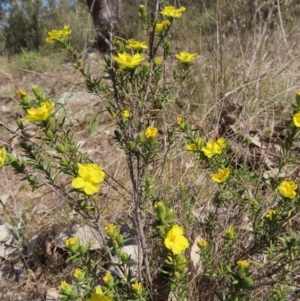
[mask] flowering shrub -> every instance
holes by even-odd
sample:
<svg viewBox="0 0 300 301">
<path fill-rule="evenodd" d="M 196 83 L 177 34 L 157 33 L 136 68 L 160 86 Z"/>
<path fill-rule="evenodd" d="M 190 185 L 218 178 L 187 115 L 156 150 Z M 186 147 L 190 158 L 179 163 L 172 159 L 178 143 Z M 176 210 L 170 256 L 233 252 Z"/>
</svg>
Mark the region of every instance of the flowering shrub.
<svg viewBox="0 0 300 301">
<path fill-rule="evenodd" d="M 123 185 L 106 171 L 105 162 L 81 152 L 73 136 L 72 129 L 65 118 L 57 113 L 60 107 L 37 86 L 33 86 L 33 95 L 22 89 L 16 93 L 25 116 L 17 121 L 18 131 L 14 132 L 19 138 L 23 156 L 17 156 L 7 153 L 6 149 L 0 149 L 0 168 L 8 164 L 35 189 L 45 185 L 52 188 L 81 218 L 82 222 L 92 224 L 102 237 L 106 236 L 105 254 L 95 254 L 91 251 L 92 243 L 85 246 L 78 237 L 69 237 L 65 243 L 68 254 L 66 261 L 73 268 L 69 278 L 63 279 L 59 288 L 61 300 L 105 301 L 116 300 L 220 300 L 225 301 L 256 300 L 262 289 L 268 291 L 268 300 L 286 300 L 289 291 L 297 287 L 298 263 L 300 255 L 300 241 L 295 223 L 300 211 L 299 182 L 297 177 L 281 175 L 288 163 L 295 155 L 294 143 L 300 131 L 300 91 L 296 95 L 296 99 L 292 106 L 290 125 L 278 156 L 278 171 L 276 176 L 263 177 L 264 165 L 251 167 L 236 161 L 229 138 L 212 135 L 203 127 L 190 120 L 189 116 L 170 116 L 172 123 L 165 126 L 157 122 L 170 104 L 173 89 L 184 86 L 193 70 L 197 54 L 185 51 L 173 52 L 169 30 L 185 11 L 184 7 L 177 8 L 162 4 L 155 13 L 143 6 L 139 7 L 139 17 L 149 41 L 124 40 L 112 35 L 109 42 L 111 51 L 109 55 L 104 55 L 104 66 L 100 76 L 93 78 L 71 43 L 71 31 L 67 25 L 61 30 L 50 31 L 46 40 L 66 52 L 76 61 L 75 68 L 82 74 L 89 92 L 99 95 L 106 111 L 115 124 L 114 139 L 120 149 L 124 151 L 129 184 Z M 127 201 L 134 230 L 133 238 L 124 235 L 118 222 L 114 221 L 104 224 L 101 214 L 99 198 L 102 188 L 108 185 Z M 186 172 L 182 172 L 180 162 L 176 168 L 176 185 L 165 167 L 173 164 L 172 157 L 174 149 L 178 149 L 190 159 L 203 176 L 199 182 L 186 185 L 182 181 Z M 27 138 L 21 133 L 27 126 L 30 121 L 37 132 L 36 141 Z M 172 57 L 177 59 L 172 64 L 172 75 L 165 76 Z M 158 185 L 163 177 L 172 184 L 162 187 Z M 128 253 L 128 244 L 133 242 L 136 252 Z M 206 192 L 200 198 L 197 190 L 201 188 Z M 60 176 L 68 179 L 64 187 Z M 197 216 L 193 211 L 200 208 L 201 213 Z"/>
</svg>

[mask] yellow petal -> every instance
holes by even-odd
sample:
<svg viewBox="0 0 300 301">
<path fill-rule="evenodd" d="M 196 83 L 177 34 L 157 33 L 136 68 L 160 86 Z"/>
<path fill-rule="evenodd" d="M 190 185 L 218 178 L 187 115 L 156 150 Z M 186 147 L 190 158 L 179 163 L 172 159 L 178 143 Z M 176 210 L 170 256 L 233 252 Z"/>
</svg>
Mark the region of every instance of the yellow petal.
<svg viewBox="0 0 300 301">
<path fill-rule="evenodd" d="M 85 186 L 84 187 L 84 191 L 87 195 L 91 195 L 98 192 L 100 189 L 99 184 L 95 184 L 90 182 L 86 182 Z"/>
<path fill-rule="evenodd" d="M 74 188 L 78 189 L 82 188 L 86 185 L 86 181 L 82 178 L 80 177 L 78 177 L 74 179 L 73 180 L 71 184 Z"/>
</svg>

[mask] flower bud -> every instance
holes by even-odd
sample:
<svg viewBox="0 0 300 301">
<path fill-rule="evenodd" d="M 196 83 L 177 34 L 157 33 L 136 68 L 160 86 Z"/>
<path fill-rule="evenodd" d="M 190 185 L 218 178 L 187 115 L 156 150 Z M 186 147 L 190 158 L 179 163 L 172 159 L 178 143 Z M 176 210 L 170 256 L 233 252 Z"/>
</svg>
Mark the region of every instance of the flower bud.
<svg viewBox="0 0 300 301">
<path fill-rule="evenodd" d="M 18 160 L 14 160 L 10 163 L 13 168 L 19 173 L 23 172 L 25 168 L 25 163 L 23 162 L 19 162 Z"/>
<path fill-rule="evenodd" d="M 67 46 L 66 50 L 67 48 L 67 53 L 68 51 L 71 55 L 73 53 L 74 49 L 72 46 Z"/>
<path fill-rule="evenodd" d="M 174 217 L 174 210 L 172 209 L 168 209 L 166 213 L 165 222 L 167 223 L 171 223 L 173 221 Z"/>
<path fill-rule="evenodd" d="M 80 246 L 80 253 L 82 254 L 86 254 L 89 250 L 91 246 L 91 244 L 88 244 L 84 246 Z"/>
<path fill-rule="evenodd" d="M 259 206 L 259 202 L 255 199 L 252 199 L 251 202 L 251 207 L 256 208 L 260 207 Z"/>
<path fill-rule="evenodd" d="M 114 43 L 114 44 L 117 49 L 118 54 L 119 53 L 122 53 L 124 51 L 124 47 L 123 43 L 118 40 Z"/>
<path fill-rule="evenodd" d="M 83 69 L 85 64 L 84 60 L 80 59 L 79 61 L 78 59 L 74 66 L 74 68 L 78 70 L 82 70 Z"/>
<path fill-rule="evenodd" d="M 19 145 L 21 145 L 19 146 L 25 150 L 25 151 L 29 151 L 31 149 L 29 144 L 26 143 L 28 142 L 22 141 L 21 141 Z"/>
<path fill-rule="evenodd" d="M 165 227 L 161 226 L 157 226 L 156 229 L 157 232 L 160 237 L 165 238 L 166 234 L 166 232 Z"/>
<path fill-rule="evenodd" d="M 198 247 L 200 250 L 204 250 L 207 249 L 208 245 L 207 241 L 204 239 L 200 239 L 196 241 L 196 243 Z"/>
<path fill-rule="evenodd" d="M 170 42 L 166 42 L 165 45 L 165 50 L 166 54 L 170 54 L 171 52 L 171 43 Z"/>
<path fill-rule="evenodd" d="M 36 178 L 33 176 L 28 176 L 27 178 L 28 182 L 32 185 L 35 185 L 37 182 Z"/>
<path fill-rule="evenodd" d="M 145 137 L 144 133 L 139 133 L 138 136 L 138 141 L 140 142 L 144 142 L 145 141 Z"/>
<path fill-rule="evenodd" d="M 48 138 L 52 140 L 54 136 L 52 131 L 51 130 L 47 130 L 46 135 Z"/>
<path fill-rule="evenodd" d="M 43 99 L 44 97 L 43 93 L 39 87 L 35 85 L 32 87 L 32 90 L 35 95 L 38 99 Z"/>
<path fill-rule="evenodd" d="M 177 254 L 174 259 L 174 262 L 173 262 L 175 266 L 177 271 L 181 271 L 184 270 L 187 264 L 187 259 L 183 256 L 181 254 Z"/>
<path fill-rule="evenodd" d="M 147 13 L 146 14 L 146 9 L 144 5 L 140 5 L 139 8 L 139 15 L 142 20 L 145 20 Z"/>
<path fill-rule="evenodd" d="M 151 178 L 149 177 L 148 176 L 145 180 L 145 185 L 148 190 L 152 188 L 153 183 Z"/>
<path fill-rule="evenodd" d="M 125 253 L 122 253 L 121 258 L 124 263 L 126 263 L 130 260 L 130 256 L 127 252 L 123 252 Z"/>
<path fill-rule="evenodd" d="M 49 117 L 47 121 L 48 125 L 52 125 L 55 124 L 55 119 L 52 115 L 51 117 Z"/>
<path fill-rule="evenodd" d="M 131 151 L 133 151 L 136 146 L 136 145 L 133 141 L 129 141 L 128 144 L 128 149 Z"/>
<path fill-rule="evenodd" d="M 115 249 L 115 253 L 118 258 L 122 258 L 122 256 L 123 254 L 121 249 L 120 248 L 116 248 L 118 249 Z"/>
<path fill-rule="evenodd" d="M 174 273 L 174 275 L 176 279 L 180 279 L 181 274 L 177 271 Z"/>
<path fill-rule="evenodd" d="M 105 64 L 109 67 L 111 63 L 110 56 L 106 54 L 105 53 L 104 58 Z"/>
<path fill-rule="evenodd" d="M 18 128 L 22 130 L 24 129 L 24 125 L 23 124 L 22 119 L 18 119 L 17 122 Z"/>
<path fill-rule="evenodd" d="M 117 243 L 120 245 L 122 245 L 124 241 L 124 237 L 123 236 L 119 234 L 120 235 L 117 235 L 115 239 L 116 239 Z"/>
<path fill-rule="evenodd" d="M 61 166 L 68 166 L 68 162 L 66 158 L 64 157 L 63 157 L 60 162 Z"/>
<path fill-rule="evenodd" d="M 246 277 L 242 279 L 241 283 L 243 288 L 252 288 L 254 284 L 254 283 L 251 277 Z"/>
<path fill-rule="evenodd" d="M 64 154 L 66 151 L 65 146 L 63 144 L 59 144 L 57 147 L 57 149 L 60 153 Z"/>
<path fill-rule="evenodd" d="M 176 80 L 177 78 L 177 69 L 173 69 L 173 79 Z"/>
<path fill-rule="evenodd" d="M 300 91 L 297 91 L 296 94 L 296 101 L 298 106 L 300 106 Z"/>
<path fill-rule="evenodd" d="M 154 206 L 156 212 L 157 218 L 161 221 L 163 221 L 165 219 L 166 215 L 166 209 L 164 203 L 161 201 L 157 202 L 156 202 Z"/>
</svg>

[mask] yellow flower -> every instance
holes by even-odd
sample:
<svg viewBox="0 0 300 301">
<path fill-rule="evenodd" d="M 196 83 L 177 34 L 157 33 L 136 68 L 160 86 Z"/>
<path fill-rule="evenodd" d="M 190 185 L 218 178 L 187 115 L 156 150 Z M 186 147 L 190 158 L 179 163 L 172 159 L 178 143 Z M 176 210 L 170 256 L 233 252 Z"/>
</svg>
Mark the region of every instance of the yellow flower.
<svg viewBox="0 0 300 301">
<path fill-rule="evenodd" d="M 230 172 L 229 168 L 226 168 L 222 169 L 218 169 L 218 173 L 214 174 L 213 173 L 211 177 L 213 181 L 217 183 L 221 183 L 225 181 L 229 177 L 230 173 Z"/>
<path fill-rule="evenodd" d="M 141 50 L 146 49 L 148 48 L 145 42 L 141 42 L 133 39 L 130 39 L 126 41 L 126 48 L 134 50 Z"/>
<path fill-rule="evenodd" d="M 104 277 L 102 278 L 104 283 L 109 287 L 112 287 L 114 282 L 114 278 L 112 276 L 110 271 L 107 271 Z"/>
<path fill-rule="evenodd" d="M 155 30 L 155 32 L 161 32 L 159 33 L 166 31 L 170 25 L 171 24 L 169 20 L 165 20 L 160 23 L 156 23 Z"/>
<path fill-rule="evenodd" d="M 293 121 L 296 127 L 300 127 L 300 112 L 298 112 L 294 114 L 293 117 Z"/>
<path fill-rule="evenodd" d="M 80 245 L 79 239 L 76 237 L 71 237 L 65 241 L 65 243 L 68 249 L 69 249 L 74 252 L 79 249 Z"/>
<path fill-rule="evenodd" d="M 276 214 L 277 214 L 275 210 L 271 209 L 269 211 L 265 216 L 267 219 L 272 220 L 273 220 Z"/>
<path fill-rule="evenodd" d="M 124 120 L 127 120 L 131 117 L 131 113 L 129 109 L 124 109 L 122 112 L 122 113 Z"/>
<path fill-rule="evenodd" d="M 23 120 L 27 120 L 31 122 L 38 122 L 47 120 L 51 115 L 52 113 L 53 108 L 54 108 L 55 104 L 54 102 L 44 101 L 46 102 L 42 102 L 40 107 L 38 108 L 31 108 L 27 110 L 28 116 L 27 114 L 24 118 L 23 116 Z"/>
<path fill-rule="evenodd" d="M 181 53 L 175 55 L 176 58 L 183 64 L 185 64 L 190 63 L 194 61 L 197 55 L 196 53 L 189 53 L 185 51 L 184 51 L 180 52 Z"/>
<path fill-rule="evenodd" d="M 280 193 L 282 197 L 292 199 L 292 200 L 296 198 L 296 193 L 295 191 L 297 188 L 298 187 L 296 183 L 292 181 L 282 181 L 278 187 L 277 188 Z"/>
<path fill-rule="evenodd" d="M 16 97 L 20 99 L 21 99 L 27 95 L 27 91 L 25 89 L 21 89 L 17 91 L 16 92 Z"/>
<path fill-rule="evenodd" d="M 220 138 L 215 142 L 223 149 L 225 148 L 227 144 L 226 145 L 226 140 L 222 137 Z"/>
<path fill-rule="evenodd" d="M 198 239 L 196 243 L 198 247 L 202 250 L 206 249 L 208 245 L 207 241 L 204 239 Z"/>
<path fill-rule="evenodd" d="M 67 239 L 65 243 L 67 247 L 72 246 L 70 245 L 75 245 L 77 241 L 77 238 L 75 237 L 69 237 L 71 238 Z"/>
<path fill-rule="evenodd" d="M 112 235 L 117 227 L 115 224 L 111 223 L 112 224 L 109 224 L 105 226 L 105 230 L 108 235 Z"/>
<path fill-rule="evenodd" d="M 65 25 L 63 29 L 61 30 L 53 30 L 49 32 L 48 33 L 48 37 L 46 38 L 46 42 L 48 43 L 52 43 L 56 41 L 56 40 L 60 40 L 67 37 L 71 34 L 71 30 L 69 30 L 69 25 Z"/>
<path fill-rule="evenodd" d="M 150 140 L 153 139 L 155 139 L 157 135 L 158 131 L 157 128 L 153 127 L 149 126 L 151 127 L 148 127 L 145 131 L 145 137 Z"/>
<path fill-rule="evenodd" d="M 70 284 L 68 284 L 65 280 L 63 281 L 62 281 L 60 286 L 59 288 L 62 293 L 66 295 L 70 295 L 71 294 L 73 290 Z"/>
<path fill-rule="evenodd" d="M 189 247 L 189 243 L 185 236 L 183 234 L 183 229 L 182 227 L 178 225 L 174 225 L 168 232 L 164 241 L 165 246 L 173 252 L 173 254 L 181 254 L 183 251 Z"/>
<path fill-rule="evenodd" d="M 96 164 L 82 164 L 78 163 L 78 172 L 79 176 L 72 180 L 72 186 L 77 189 L 83 189 L 86 195 L 91 195 L 95 193 L 97 193 L 100 189 L 98 184 L 104 181 L 105 173 L 102 169 L 101 167 Z"/>
<path fill-rule="evenodd" d="M 184 122 L 184 118 L 182 117 L 178 117 L 177 119 L 177 123 L 179 126 Z"/>
<path fill-rule="evenodd" d="M 182 14 L 183 11 L 185 11 L 185 7 L 180 7 L 179 9 L 175 9 L 175 7 L 173 6 L 166 6 L 160 13 L 165 16 L 167 17 L 174 18 L 180 18 Z"/>
<path fill-rule="evenodd" d="M 237 264 L 238 266 L 248 268 L 250 265 L 249 261 L 245 260 L 241 260 L 237 261 Z"/>
<path fill-rule="evenodd" d="M 191 143 L 186 145 L 186 149 L 191 152 L 193 152 L 197 151 L 197 145 L 195 143 Z"/>
<path fill-rule="evenodd" d="M 225 231 L 225 237 L 230 240 L 231 240 L 233 239 L 235 235 L 235 231 L 232 225 L 230 225 Z"/>
<path fill-rule="evenodd" d="M 131 286 L 133 291 L 134 291 L 135 294 L 140 295 L 141 295 L 142 291 L 142 283 L 138 282 L 138 283 L 131 284 L 133 285 Z"/>
<path fill-rule="evenodd" d="M 127 68 L 132 69 L 134 69 L 140 65 L 141 65 L 145 58 L 144 57 L 142 54 L 137 53 L 132 56 L 129 54 L 125 52 L 121 53 L 119 53 L 118 56 L 114 56 L 113 58 L 116 62 L 120 64 L 121 69 Z"/>
<path fill-rule="evenodd" d="M 155 201 L 154 208 L 156 209 L 161 206 L 164 206 L 164 203 L 161 201 L 157 201 L 156 203 Z"/>
<path fill-rule="evenodd" d="M 76 268 L 73 275 L 77 280 L 82 281 L 84 279 L 85 275 L 85 274 L 81 269 L 77 268 Z"/>
<path fill-rule="evenodd" d="M 157 66 L 158 65 L 162 64 L 163 60 L 163 58 L 161 57 L 156 57 L 154 58 L 154 62 Z"/>
<path fill-rule="evenodd" d="M 5 162 L 7 153 L 6 154 L 6 150 L 7 149 L 3 148 L 1 149 L 0 150 L 0 169 L 1 169 Z"/>
<path fill-rule="evenodd" d="M 108 296 L 103 294 L 103 292 L 101 288 L 97 287 L 94 293 L 91 294 L 91 298 L 85 301 L 111 301 L 113 300 L 113 296 Z"/>
<path fill-rule="evenodd" d="M 221 154 L 223 150 L 226 146 L 226 142 L 224 138 L 220 138 L 216 141 L 211 141 L 207 142 L 206 146 L 202 148 L 202 150 L 207 157 L 210 158 L 215 155 L 217 154 Z"/>
</svg>

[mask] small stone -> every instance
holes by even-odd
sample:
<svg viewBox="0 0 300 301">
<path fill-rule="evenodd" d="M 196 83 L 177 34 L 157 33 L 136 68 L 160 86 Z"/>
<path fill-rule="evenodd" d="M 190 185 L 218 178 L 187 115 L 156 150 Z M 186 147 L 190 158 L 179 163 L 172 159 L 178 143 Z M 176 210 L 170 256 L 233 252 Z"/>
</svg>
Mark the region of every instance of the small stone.
<svg viewBox="0 0 300 301">
<path fill-rule="evenodd" d="M 58 290 L 55 289 L 55 288 L 51 288 L 47 290 L 46 297 L 46 301 L 58 301 L 59 299 L 59 294 Z"/>
</svg>

